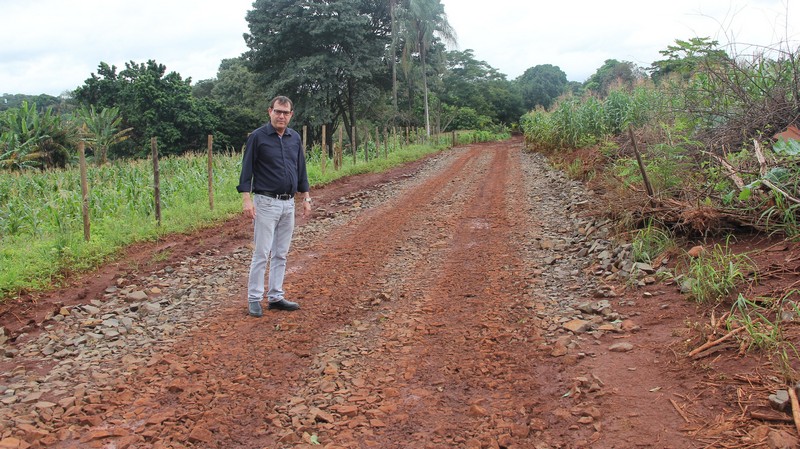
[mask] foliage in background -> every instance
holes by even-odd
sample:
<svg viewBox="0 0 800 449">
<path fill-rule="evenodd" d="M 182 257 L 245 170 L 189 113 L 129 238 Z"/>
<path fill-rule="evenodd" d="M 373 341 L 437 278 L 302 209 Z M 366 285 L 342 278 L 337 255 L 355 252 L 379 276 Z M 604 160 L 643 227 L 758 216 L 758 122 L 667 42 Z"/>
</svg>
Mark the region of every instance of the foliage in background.
<svg viewBox="0 0 800 449">
<path fill-rule="evenodd" d="M 125 128 L 132 128 L 130 143 L 121 153 L 127 155 L 144 156 L 151 138 L 156 137 L 164 154 L 181 154 L 187 151 L 202 149 L 206 144 L 208 134 L 214 134 L 219 124 L 219 115 L 212 113 L 206 101 L 196 99 L 192 96 L 191 79 L 184 80 L 176 71 L 167 73 L 166 66 L 151 60 L 146 63 L 138 64 L 132 61 L 125 64 L 125 68 L 117 73 L 116 67 L 101 62 L 97 75 L 93 74 L 75 92 L 76 101 L 86 106 L 92 105 L 98 108 L 118 108 L 123 118 Z"/>
<path fill-rule="evenodd" d="M 560 150 L 590 147 L 625 131 L 628 125 L 641 125 L 648 122 L 663 109 L 663 101 L 650 84 L 642 83 L 630 90 L 622 88 L 612 91 L 604 100 L 590 94 L 583 97 L 568 95 L 562 98 L 549 110 L 540 108 L 523 116 L 520 121 L 520 126 L 525 135 L 526 143 L 533 150 L 550 153 Z"/>
<path fill-rule="evenodd" d="M 19 108 L 12 108 L 0 113 L 0 169 L 9 169 L 16 170 L 30 168 L 63 167 L 68 163 L 71 157 L 69 149 L 75 144 L 76 130 L 68 125 L 51 107 L 39 112 L 36 105 L 23 101 Z"/>
<path fill-rule="evenodd" d="M 524 106 L 528 111 L 533 110 L 539 107 L 546 109 L 550 108 L 555 102 L 565 91 L 568 83 L 566 74 L 558 67 L 548 64 L 544 64 L 529 68 L 516 80 L 518 85 Z"/>
<path fill-rule="evenodd" d="M 109 148 L 128 139 L 130 133 L 132 128 L 121 129 L 122 118 L 119 114 L 118 108 L 108 108 L 97 112 L 92 104 L 89 108 L 82 108 L 77 111 L 78 123 L 79 128 L 90 148 L 94 151 L 96 163 L 99 165 L 106 163 Z"/>
</svg>

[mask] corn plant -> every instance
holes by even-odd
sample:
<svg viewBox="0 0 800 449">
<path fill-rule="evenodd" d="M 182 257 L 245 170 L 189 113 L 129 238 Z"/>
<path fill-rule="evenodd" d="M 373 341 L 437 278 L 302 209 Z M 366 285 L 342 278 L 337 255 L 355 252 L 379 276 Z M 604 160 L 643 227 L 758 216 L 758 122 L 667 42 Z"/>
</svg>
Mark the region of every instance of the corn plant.
<svg viewBox="0 0 800 449">
<path fill-rule="evenodd" d="M 89 167 L 87 173 L 90 190 L 89 202 L 92 234 L 89 242 L 83 242 L 82 223 L 82 199 L 78 168 L 14 173 L 0 171 L 0 245 L 3 249 L 0 259 L 0 297 L 21 288 L 34 289 L 50 285 L 66 272 L 90 268 L 110 256 L 122 246 L 139 240 L 152 238 L 160 234 L 196 227 L 199 223 L 225 218 L 240 208 L 240 199 L 235 189 L 240 165 L 240 157 L 218 156 L 214 162 L 215 211 L 209 211 L 207 195 L 207 160 L 205 156 L 188 155 L 184 157 L 169 157 L 161 160 L 161 195 L 164 220 L 161 229 L 155 225 L 153 217 L 154 208 L 152 163 L 146 160 L 126 162 L 120 161 L 98 167 Z"/>
</svg>

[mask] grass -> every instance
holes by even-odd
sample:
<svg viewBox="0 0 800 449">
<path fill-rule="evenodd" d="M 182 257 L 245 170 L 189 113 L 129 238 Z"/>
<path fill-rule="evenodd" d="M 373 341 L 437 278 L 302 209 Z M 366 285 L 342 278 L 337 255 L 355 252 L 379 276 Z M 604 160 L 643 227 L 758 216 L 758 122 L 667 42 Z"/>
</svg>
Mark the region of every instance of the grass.
<svg viewBox="0 0 800 449">
<path fill-rule="evenodd" d="M 632 240 L 632 258 L 636 262 L 652 263 L 656 257 L 670 250 L 677 248 L 674 238 L 669 231 L 664 230 L 660 227 L 655 226 L 651 219 L 644 228 L 637 230 L 634 234 Z"/>
<path fill-rule="evenodd" d="M 748 350 L 760 350 L 770 355 L 774 360 L 779 370 L 788 382 L 794 382 L 798 380 L 796 371 L 792 362 L 800 358 L 797 348 L 786 338 L 784 326 L 786 322 L 783 316 L 785 312 L 797 316 L 800 312 L 797 303 L 789 298 L 797 295 L 798 291 L 792 291 L 780 299 L 770 298 L 759 298 L 755 300 L 750 300 L 740 293 L 732 306 L 727 322 L 729 329 L 744 327 L 746 332 L 743 337 Z"/>
<path fill-rule="evenodd" d="M 703 303 L 718 301 L 734 291 L 736 287 L 747 281 L 748 274 L 753 271 L 753 264 L 747 256 L 742 254 L 735 254 L 731 252 L 727 241 L 725 245 L 716 244 L 711 251 L 707 251 L 690 261 L 687 275 L 691 280 L 691 296 L 697 301 Z"/>
<path fill-rule="evenodd" d="M 0 220 L 0 243 L 0 299 L 25 291 L 42 290 L 58 284 L 66 275 L 91 269 L 103 263 L 125 246 L 138 241 L 154 240 L 172 233 L 187 232 L 231 217 L 240 207 L 240 197 L 235 190 L 240 156 L 216 156 L 214 163 L 214 211 L 208 206 L 206 158 L 190 155 L 180 158 L 165 158 L 161 163 L 162 224 L 158 227 L 154 218 L 151 165 L 146 161 L 119 162 L 105 167 L 89 167 L 91 237 L 87 243 L 83 237 L 82 207 L 78 169 L 73 169 L 17 174 L 0 173 L 0 184 L 9 197 L 1 199 L 11 212 L 5 221 Z"/>
</svg>

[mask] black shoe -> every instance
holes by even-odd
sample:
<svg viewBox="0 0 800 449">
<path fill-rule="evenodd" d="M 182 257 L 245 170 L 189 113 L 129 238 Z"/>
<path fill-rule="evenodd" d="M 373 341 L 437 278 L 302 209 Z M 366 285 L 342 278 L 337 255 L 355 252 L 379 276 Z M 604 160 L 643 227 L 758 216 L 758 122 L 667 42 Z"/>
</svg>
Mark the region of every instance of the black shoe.
<svg viewBox="0 0 800 449">
<path fill-rule="evenodd" d="M 282 299 L 272 302 L 271 300 L 268 304 L 268 310 L 279 310 L 292 311 L 296 310 L 300 308 L 299 304 L 287 300 L 282 298 Z"/>
</svg>

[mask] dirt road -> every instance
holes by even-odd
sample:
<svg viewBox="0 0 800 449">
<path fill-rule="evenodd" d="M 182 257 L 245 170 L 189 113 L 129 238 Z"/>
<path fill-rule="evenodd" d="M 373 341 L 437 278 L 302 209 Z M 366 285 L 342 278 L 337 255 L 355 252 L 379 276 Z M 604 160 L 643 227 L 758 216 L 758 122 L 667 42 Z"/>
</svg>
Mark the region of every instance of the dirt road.
<svg viewBox="0 0 800 449">
<path fill-rule="evenodd" d="M 267 312 L 261 319 L 246 316 L 245 289 L 251 226 L 243 219 L 204 233 L 157 244 L 138 255 L 170 249 L 170 259 L 160 263 L 127 265 L 121 262 L 48 299 L 66 318 L 79 312 L 99 319 L 75 328 L 94 328 L 80 352 L 25 348 L 64 325 L 29 309 L 30 322 L 16 331 L 15 348 L 3 362 L 2 387 L 20 390 L 46 384 L 49 374 L 72 356 L 71 372 L 33 399 L 17 393 L 0 421 L 7 447 L 102 448 L 470 448 L 702 448 L 721 435 L 712 433 L 730 421 L 725 405 L 735 390 L 707 396 L 698 392 L 713 390 L 680 354 L 686 316 L 693 314 L 692 306 L 669 295 L 663 285 L 630 292 L 593 274 L 592 256 L 577 253 L 592 242 L 575 229 L 580 189 L 543 165 L 541 159 L 522 152 L 520 141 L 458 147 L 435 157 L 385 174 L 355 178 L 314 192 L 317 210 L 311 221 L 299 223 L 287 275 L 287 297 L 302 304 L 299 312 Z M 81 304 L 135 290 L 129 283 L 160 299 L 159 307 L 149 306 L 150 327 L 128 326 L 126 333 L 99 331 L 100 326 L 124 323 L 122 319 Z M 168 281 L 181 271 L 206 293 L 196 296 Z M 88 368 L 93 374 L 79 377 L 77 365 L 104 344 L 111 348 Z M 582 303 L 604 304 L 597 315 L 579 310 Z M 205 302 L 186 301 L 201 296 Z"/>
</svg>

